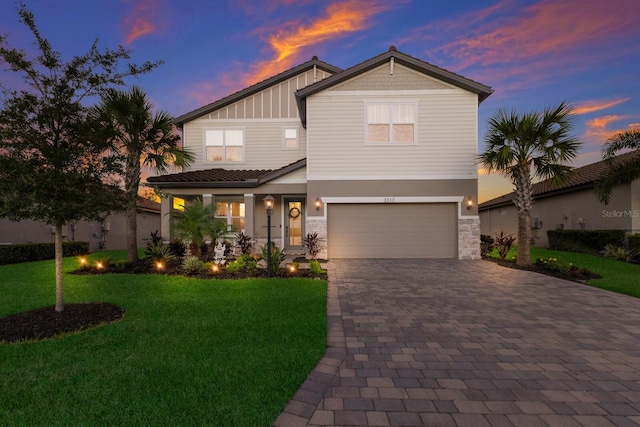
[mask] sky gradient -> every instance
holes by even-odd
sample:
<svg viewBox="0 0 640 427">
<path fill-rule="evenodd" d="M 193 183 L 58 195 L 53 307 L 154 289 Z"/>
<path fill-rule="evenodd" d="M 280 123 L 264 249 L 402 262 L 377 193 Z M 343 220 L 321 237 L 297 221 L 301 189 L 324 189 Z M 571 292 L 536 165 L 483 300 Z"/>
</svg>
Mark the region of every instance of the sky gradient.
<svg viewBox="0 0 640 427">
<path fill-rule="evenodd" d="M 482 148 L 487 120 L 500 107 L 521 112 L 536 111 L 567 101 L 577 108 L 574 133 L 584 144 L 574 165 L 579 166 L 599 160 L 601 146 L 609 136 L 640 125 L 640 4 L 638 0 L 387 0 L 267 0 L 263 1 L 243 0 L 23 0 L 33 12 L 40 31 L 65 58 L 85 53 L 97 37 L 101 48 L 122 46 L 131 50 L 133 62 L 163 60 L 164 64 L 149 74 L 127 82 L 143 87 L 156 108 L 179 116 L 317 56 L 321 60 L 344 69 L 384 52 L 392 45 L 405 53 L 492 87 L 495 91 L 479 108 L 479 152 Z M 14 1 L 5 0 L 0 3 L 0 34 L 7 34 L 9 45 L 33 51 L 33 39 L 24 25 L 19 23 Z M 511 191 L 511 185 L 498 175 L 487 175 L 480 172 L 480 202 Z M 12 84 L 5 72 L 0 74 L 5 85 Z"/>
</svg>

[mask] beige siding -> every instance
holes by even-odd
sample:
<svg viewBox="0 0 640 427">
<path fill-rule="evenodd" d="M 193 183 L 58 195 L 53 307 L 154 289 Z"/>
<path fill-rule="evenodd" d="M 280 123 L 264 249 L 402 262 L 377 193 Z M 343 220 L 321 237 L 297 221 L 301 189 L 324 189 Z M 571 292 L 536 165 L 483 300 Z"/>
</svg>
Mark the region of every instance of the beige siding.
<svg viewBox="0 0 640 427">
<path fill-rule="evenodd" d="M 298 75 L 276 85 L 271 86 L 262 91 L 238 101 L 204 116 L 203 118 L 212 120 L 243 119 L 247 118 L 252 119 L 289 118 L 295 119 L 299 117 L 295 99 L 295 94 L 296 90 L 300 89 L 314 82 L 314 73 L 311 69 L 310 71 Z M 316 81 L 319 81 L 330 76 L 330 74 L 317 69 L 316 77 Z"/>
<path fill-rule="evenodd" d="M 216 168 L 241 169 L 277 169 L 306 157 L 306 130 L 300 126 L 299 120 L 293 119 L 251 120 L 219 120 L 197 119 L 184 125 L 183 136 L 186 148 L 194 152 L 196 159 L 190 170 L 198 170 Z M 245 161 L 236 163 L 223 163 L 205 162 L 205 149 L 204 132 L 208 129 L 244 129 L 245 137 Z M 283 132 L 285 127 L 299 128 L 299 148 L 283 150 Z"/>
<path fill-rule="evenodd" d="M 477 168 L 475 164 L 477 141 L 477 95 L 459 89 L 403 91 L 386 92 L 352 91 L 347 92 L 331 91 L 321 92 L 308 98 L 307 103 L 308 118 L 307 127 L 309 142 L 309 179 L 366 179 L 385 178 L 398 179 L 477 178 Z M 413 145 L 366 145 L 365 140 L 365 102 L 376 102 L 387 100 L 398 102 L 417 102 L 417 143 Z"/>
<path fill-rule="evenodd" d="M 634 225 L 635 215 L 640 216 L 640 212 L 632 207 L 631 184 L 624 184 L 615 188 L 609 205 L 603 205 L 598 202 L 591 189 L 583 190 L 535 200 L 531 210 L 531 218 L 538 218 L 541 222 L 542 228 L 536 231 L 534 236 L 535 246 L 548 247 L 547 231 L 560 228 L 567 230 L 578 230 L 582 228 L 577 220 L 582 219 L 585 229 L 589 230 L 606 229 L 622 229 L 628 231 L 639 231 Z M 514 204 L 511 205 L 480 211 L 481 234 L 495 235 L 503 232 L 517 236 L 517 214 Z"/>
<path fill-rule="evenodd" d="M 393 69 L 393 74 L 391 74 L 391 64 L 387 63 L 356 78 L 329 89 L 331 91 L 369 90 L 373 88 L 381 90 L 410 90 L 439 89 L 449 89 L 453 87 L 438 80 L 428 77 L 423 74 L 400 65 L 394 64 Z"/>
</svg>

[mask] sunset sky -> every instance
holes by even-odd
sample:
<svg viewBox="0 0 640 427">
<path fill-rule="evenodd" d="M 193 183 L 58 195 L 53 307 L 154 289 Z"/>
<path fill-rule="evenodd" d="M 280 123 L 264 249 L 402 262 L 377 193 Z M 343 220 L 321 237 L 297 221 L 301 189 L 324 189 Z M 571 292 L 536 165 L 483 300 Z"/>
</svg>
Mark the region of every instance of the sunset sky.
<svg viewBox="0 0 640 427">
<path fill-rule="evenodd" d="M 481 152 L 488 117 L 500 107 L 524 112 L 543 109 L 566 100 L 575 106 L 577 114 L 574 134 L 583 140 L 584 145 L 574 165 L 578 166 L 600 160 L 600 146 L 611 134 L 640 125 L 640 0 L 340 0 L 230 0 L 23 0 L 34 13 L 40 31 L 66 59 L 86 52 L 96 37 L 101 48 L 123 46 L 133 51 L 133 62 L 163 60 L 164 64 L 150 74 L 129 82 L 142 86 L 156 107 L 178 116 L 308 60 L 316 54 L 321 60 L 344 69 L 383 52 L 393 45 L 403 52 L 492 87 L 496 92 L 479 106 L 479 148 Z M 8 35 L 10 45 L 32 51 L 33 41 L 25 26 L 19 23 L 14 1 L 4 0 L 0 4 L 0 33 Z M 480 179 L 480 202 L 512 190 L 502 177 L 483 175 Z"/>
</svg>

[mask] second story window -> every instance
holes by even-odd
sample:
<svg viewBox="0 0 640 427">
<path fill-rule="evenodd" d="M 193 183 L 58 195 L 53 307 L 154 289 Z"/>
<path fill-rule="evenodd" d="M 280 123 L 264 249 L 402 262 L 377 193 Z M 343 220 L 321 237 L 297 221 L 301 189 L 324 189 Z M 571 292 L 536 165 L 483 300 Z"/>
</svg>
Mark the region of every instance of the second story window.
<svg viewBox="0 0 640 427">
<path fill-rule="evenodd" d="M 412 103 L 373 103 L 366 105 L 367 123 L 367 143 L 372 144 L 413 144 L 415 141 L 415 115 L 416 105 Z"/>
<path fill-rule="evenodd" d="M 295 149 L 299 148 L 298 137 L 298 128 L 284 128 L 284 138 L 283 149 Z"/>
<path fill-rule="evenodd" d="M 206 162 L 240 162 L 244 161 L 244 130 L 233 129 L 231 130 L 205 130 Z"/>
</svg>

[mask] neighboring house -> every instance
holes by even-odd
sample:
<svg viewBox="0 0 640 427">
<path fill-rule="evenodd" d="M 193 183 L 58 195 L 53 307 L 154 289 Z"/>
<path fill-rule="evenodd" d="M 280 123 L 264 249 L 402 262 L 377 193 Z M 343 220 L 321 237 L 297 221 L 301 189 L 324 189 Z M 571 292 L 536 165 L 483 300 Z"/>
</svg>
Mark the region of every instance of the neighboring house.
<svg viewBox="0 0 640 427">
<path fill-rule="evenodd" d="M 90 221 L 79 221 L 75 225 L 63 227 L 63 241 L 84 241 L 89 242 L 89 250 L 92 252 L 104 249 L 114 250 L 126 248 L 126 216 L 122 214 L 114 214 L 107 217 L 104 222 Z M 5 219 L 0 219 L 0 244 L 12 244 L 54 242 L 54 231 L 53 227 L 42 222 L 27 220 L 15 222 Z M 160 203 L 138 197 L 137 205 L 138 209 L 137 224 L 138 246 L 144 247 L 151 232 L 160 230 L 161 225 L 160 214 Z"/>
<path fill-rule="evenodd" d="M 262 200 L 270 193 L 276 201 L 272 219 L 272 234 L 275 244 L 291 252 L 302 252 L 302 237 L 315 231 L 324 240 L 322 258 L 479 258 L 479 219 L 477 215 L 477 164 L 478 105 L 493 92 L 490 88 L 392 49 L 343 71 L 316 58 L 241 91 L 177 118 L 177 123 L 182 129 L 184 146 L 198 157 L 190 171 L 148 178 L 149 182 L 171 197 L 162 200 L 163 237 L 170 237 L 169 211 L 198 197 L 216 205 L 217 215 L 255 239 L 258 248 L 266 243 L 267 218 Z"/>
<path fill-rule="evenodd" d="M 607 170 L 604 160 L 575 169 L 569 180 L 556 187 L 552 186 L 549 179 L 533 185 L 534 201 L 531 212 L 534 246 L 548 247 L 547 231 L 557 229 L 575 230 L 584 229 L 594 230 L 599 229 L 620 229 L 632 232 L 640 232 L 640 180 L 617 186 L 613 191 L 611 200 L 608 205 L 601 204 L 596 198 L 593 191 L 594 182 Z M 482 234 L 493 235 L 503 232 L 517 236 L 517 212 L 513 202 L 514 194 L 513 192 L 485 202 L 479 205 Z M 627 158 L 635 153 L 627 153 L 617 157 L 618 160 Z"/>
</svg>

